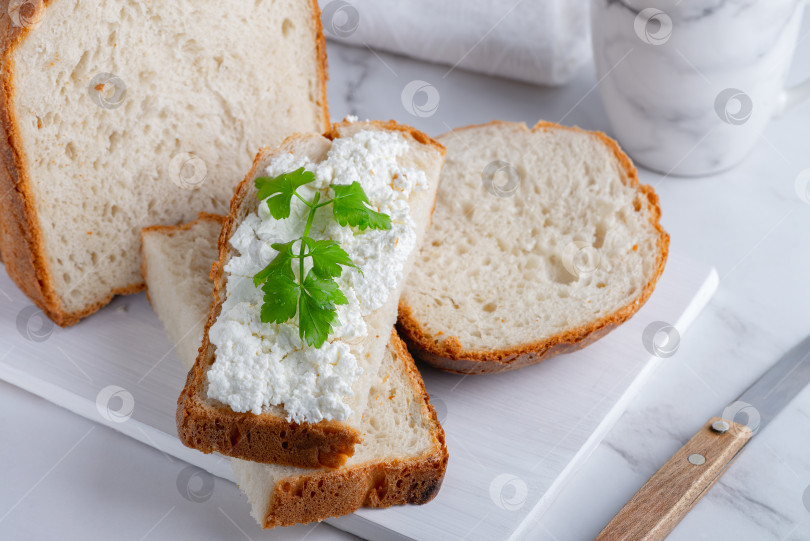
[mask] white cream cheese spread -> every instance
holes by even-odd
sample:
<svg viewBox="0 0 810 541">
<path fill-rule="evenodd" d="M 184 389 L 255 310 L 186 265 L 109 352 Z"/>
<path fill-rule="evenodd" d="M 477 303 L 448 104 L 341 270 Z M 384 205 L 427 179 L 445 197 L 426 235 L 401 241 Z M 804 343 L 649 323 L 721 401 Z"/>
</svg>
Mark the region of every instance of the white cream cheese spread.
<svg viewBox="0 0 810 541">
<path fill-rule="evenodd" d="M 315 164 L 305 157 L 289 153 L 278 155 L 266 169 L 266 175 L 272 177 L 304 167 L 315 174 L 316 181 L 299 188 L 298 194 L 310 201 L 318 190 L 322 201 L 334 196 L 329 184 L 346 185 L 358 181 L 366 193 L 371 209 L 390 215 L 392 226 L 389 230 L 360 230 L 340 226 L 331 215 L 331 207 L 322 208 L 315 216 L 310 235 L 314 239 L 330 239 L 338 242 L 362 272 L 346 267 L 337 281 L 349 304 L 337 306 L 339 322 L 334 332 L 320 348 L 311 347 L 300 340 L 297 317 L 281 324 L 261 322 L 260 315 L 263 294 L 251 279 L 278 254 L 270 245 L 301 237 L 309 208 L 294 196 L 289 219 L 276 220 L 271 216 L 265 202 L 260 202 L 256 212 L 248 215 L 233 234 L 230 243 L 235 253 L 224 269 L 227 274 L 226 296 L 220 315 L 209 331 L 210 340 L 216 347 L 216 358 L 208 373 L 208 397 L 229 405 L 234 411 L 260 413 L 270 406 L 283 406 L 288 420 L 295 422 L 317 422 L 321 420 L 345 420 L 353 413 L 343 399 L 353 396 L 352 386 L 362 373 L 357 357 L 362 353 L 362 339 L 368 334 L 364 318 L 383 305 L 402 280 L 404 266 L 416 243 L 416 235 L 410 214 L 409 199 L 411 192 L 428 188 L 424 171 L 398 166 L 397 158 L 408 152 L 409 144 L 400 133 L 388 131 L 366 130 L 349 137 L 334 140 L 325 160 Z"/>
</svg>

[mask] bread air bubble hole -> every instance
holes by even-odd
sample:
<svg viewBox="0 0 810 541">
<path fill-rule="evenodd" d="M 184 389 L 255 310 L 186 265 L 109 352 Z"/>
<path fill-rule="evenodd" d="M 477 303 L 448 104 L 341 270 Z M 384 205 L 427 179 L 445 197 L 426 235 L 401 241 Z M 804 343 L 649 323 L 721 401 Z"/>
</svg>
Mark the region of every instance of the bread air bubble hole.
<svg viewBox="0 0 810 541">
<path fill-rule="evenodd" d="M 495 311 L 497 307 L 495 303 L 491 302 L 490 302 L 486 304 L 481 308 L 486 312 L 491 312 L 489 313 L 495 312 Z"/>
<path fill-rule="evenodd" d="M 294 29 L 294 25 L 290 19 L 285 18 L 282 24 L 282 34 L 285 38 L 289 36 L 290 32 Z"/>
<path fill-rule="evenodd" d="M 75 160 L 76 155 L 75 146 L 72 142 L 70 142 L 65 145 L 65 154 L 71 161 Z"/>
<path fill-rule="evenodd" d="M 601 222 L 597 224 L 595 234 L 595 239 L 593 244 L 594 248 L 602 248 L 604 244 L 606 238 L 607 232 L 607 226 Z"/>
</svg>

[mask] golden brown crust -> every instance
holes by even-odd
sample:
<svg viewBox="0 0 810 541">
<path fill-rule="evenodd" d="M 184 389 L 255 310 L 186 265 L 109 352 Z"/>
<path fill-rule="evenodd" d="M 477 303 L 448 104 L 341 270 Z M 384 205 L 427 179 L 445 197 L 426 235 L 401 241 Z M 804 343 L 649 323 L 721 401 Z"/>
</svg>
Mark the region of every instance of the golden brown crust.
<svg viewBox="0 0 810 541">
<path fill-rule="evenodd" d="M 202 346 L 194 366 L 189 373 L 185 387 L 178 398 L 177 423 L 180 440 L 187 446 L 209 453 L 216 451 L 228 456 L 259 462 L 285 464 L 303 467 L 337 467 L 343 465 L 361 439 L 359 431 L 345 423 L 333 421 L 323 421 L 316 423 L 291 423 L 277 416 L 235 412 L 226 406 L 212 407 L 204 398 L 206 375 L 215 357 L 214 346 L 210 343 L 208 333 L 219 314 L 225 290 L 226 278 L 223 268 L 229 252 L 228 240 L 238 225 L 242 204 L 258 171 L 270 156 L 293 148 L 296 142 L 310 136 L 299 134 L 289 136 L 276 150 L 261 149 L 255 158 L 252 168 L 237 188 L 218 240 L 219 258 L 212 266 L 211 274 L 214 284 L 212 305 L 204 330 Z M 444 147 L 413 128 L 401 126 L 392 121 L 367 123 L 381 129 L 400 131 L 420 142 L 425 141 L 444 152 Z M 349 124 L 339 123 L 331 127 L 324 137 L 333 138 L 337 136 L 339 128 Z"/>
<path fill-rule="evenodd" d="M 274 489 L 261 526 L 266 528 L 318 521 L 351 513 L 364 506 L 378 508 L 404 504 L 423 504 L 434 498 L 441 486 L 448 459 L 444 432 L 429 401 L 422 379 L 408 351 L 396 332 L 392 331 L 391 344 L 394 348 L 394 358 L 400 360 L 407 375 L 415 397 L 422 402 L 422 416 L 429 423 L 434 442 L 433 446 L 421 455 L 414 458 L 374 461 L 333 470 L 324 470 L 310 474 L 279 479 Z"/>
<path fill-rule="evenodd" d="M 330 124 L 327 95 L 328 65 L 325 36 L 323 31 L 320 8 L 317 0 L 311 0 L 312 12 L 313 15 L 312 20 L 315 36 L 316 48 L 316 53 L 318 60 L 318 73 L 320 81 L 320 90 L 319 88 L 320 100 L 317 104 L 321 106 L 322 114 L 322 130 L 325 131 L 329 130 Z"/>
<path fill-rule="evenodd" d="M 638 190 L 639 197 L 648 200 L 650 211 L 650 222 L 658 234 L 657 243 L 658 249 L 656 270 L 653 276 L 634 300 L 613 313 L 593 322 L 565 331 L 546 339 L 497 350 L 466 349 L 457 337 L 452 336 L 440 341 L 427 331 L 414 315 L 411 307 L 405 301 L 400 301 L 397 328 L 409 345 L 416 358 L 445 371 L 463 374 L 487 374 L 517 369 L 538 363 L 553 356 L 578 350 L 600 339 L 636 313 L 651 295 L 664 268 L 668 253 L 669 237 L 660 224 L 661 212 L 657 196 L 651 186 L 640 184 L 636 170 L 630 159 L 613 139 L 600 132 L 591 132 L 575 127 L 562 126 L 551 122 L 540 121 L 531 131 L 561 129 L 590 134 L 598 138 L 612 151 L 626 175 L 626 181 Z M 487 124 L 468 126 L 453 131 L 470 129 L 499 124 L 520 127 L 528 132 L 528 128 L 521 123 L 494 121 Z"/>
<path fill-rule="evenodd" d="M 13 53 L 29 32 L 29 27 L 14 27 L 9 12 L 9 0 L 0 0 L 0 72 L 0 122 L 5 136 L 0 141 L 0 251 L 3 255 L 3 262 L 10 277 L 25 294 L 53 321 L 63 327 L 72 325 L 106 305 L 116 296 L 138 293 L 146 287 L 143 281 L 112 289 L 106 297 L 77 311 L 69 312 L 64 309 L 54 288 L 31 190 L 24 152 L 12 104 L 15 91 Z M 312 23 L 315 36 L 319 83 L 319 105 L 321 109 L 323 129 L 329 129 L 329 117 L 326 90 L 328 71 L 325 40 L 317 0 L 312 0 Z M 33 21 L 38 19 L 52 0 L 33 0 L 25 4 L 24 9 L 31 7 L 37 12 L 28 14 Z"/>
</svg>

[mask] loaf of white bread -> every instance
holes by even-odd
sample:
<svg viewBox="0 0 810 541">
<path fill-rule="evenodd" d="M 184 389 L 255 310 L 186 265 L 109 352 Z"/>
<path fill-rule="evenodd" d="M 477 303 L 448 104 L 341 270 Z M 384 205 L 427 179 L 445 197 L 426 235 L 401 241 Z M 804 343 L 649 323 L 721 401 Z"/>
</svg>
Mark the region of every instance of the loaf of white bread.
<svg viewBox="0 0 810 541">
<path fill-rule="evenodd" d="M 418 359 L 450 372 L 481 374 L 511 370 L 535 364 L 554 355 L 574 351 L 596 341 L 636 313 L 652 293 L 667 258 L 669 238 L 659 223 L 660 213 L 657 196 L 650 186 L 640 184 L 633 164 L 614 141 L 602 134 L 540 121 L 531 131 L 523 123 L 496 122 L 459 128 L 437 138 L 447 149 L 432 225 L 401 297 L 398 328 Z"/>
<path fill-rule="evenodd" d="M 46 2 L 1 2 L 0 108 L 4 135 L 0 140 L 0 250 L 10 278 L 56 323 L 68 326 L 98 309 L 116 295 L 142 290 L 138 244 L 141 227 L 155 224 L 175 224 L 192 219 L 201 210 L 222 213 L 261 145 L 275 145 L 296 131 L 320 132 L 328 127 L 325 47 L 316 0 L 198 1 L 154 2 L 53 0 Z"/>
<path fill-rule="evenodd" d="M 232 458 L 233 469 L 240 488 L 246 493 L 252 507 L 252 514 L 263 528 L 317 521 L 353 512 L 362 506 L 381 507 L 407 503 L 422 504 L 433 498 L 441 486 L 448 458 L 443 433 L 412 359 L 395 332 L 391 332 L 368 394 L 368 405 L 362 426 L 363 442 L 357 445 L 354 455 L 340 468 L 304 468 L 256 463 Z M 197 220 L 185 225 L 172 227 L 158 226 L 144 229 L 142 234 L 143 274 L 151 304 L 164 326 L 185 368 L 194 366 L 208 314 L 213 284 L 208 271 L 218 255 L 217 241 L 223 218 L 215 215 L 201 215 Z"/>
</svg>

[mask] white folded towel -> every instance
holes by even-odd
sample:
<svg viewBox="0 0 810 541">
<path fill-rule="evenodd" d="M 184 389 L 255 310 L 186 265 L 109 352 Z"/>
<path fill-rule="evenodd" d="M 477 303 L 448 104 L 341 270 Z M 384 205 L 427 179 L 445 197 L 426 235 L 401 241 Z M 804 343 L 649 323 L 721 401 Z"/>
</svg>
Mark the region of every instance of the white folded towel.
<svg viewBox="0 0 810 541">
<path fill-rule="evenodd" d="M 327 37 L 339 41 L 376 48 L 454 67 L 541 84 L 560 85 L 570 80 L 581 65 L 591 57 L 587 0 L 320 0 L 324 30 Z"/>
</svg>

